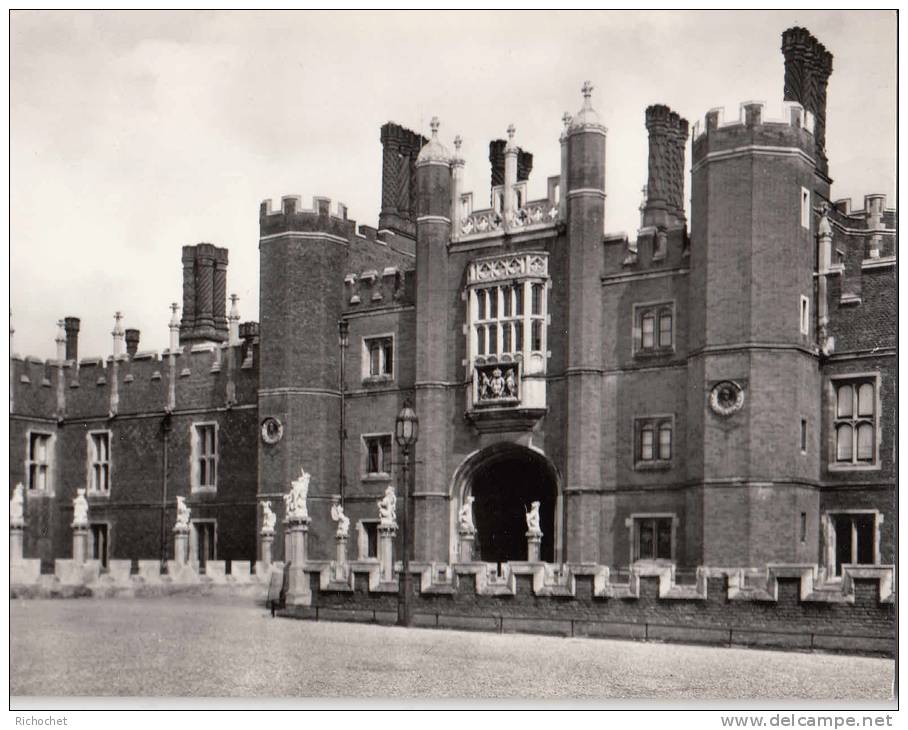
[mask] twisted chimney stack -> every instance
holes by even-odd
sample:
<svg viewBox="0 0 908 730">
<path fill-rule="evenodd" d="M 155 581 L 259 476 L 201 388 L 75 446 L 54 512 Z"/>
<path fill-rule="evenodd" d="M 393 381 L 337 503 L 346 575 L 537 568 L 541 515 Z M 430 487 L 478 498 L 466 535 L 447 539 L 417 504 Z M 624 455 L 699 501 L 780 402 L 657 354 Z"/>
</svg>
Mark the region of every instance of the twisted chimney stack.
<svg viewBox="0 0 908 730">
<path fill-rule="evenodd" d="M 792 27 L 783 32 L 782 39 L 782 50 L 785 61 L 784 90 L 784 100 L 798 102 L 815 117 L 814 136 L 817 155 L 817 166 L 824 175 L 828 173 L 828 163 L 825 151 L 826 106 L 828 81 L 833 69 L 833 56 L 806 28 Z"/>
<path fill-rule="evenodd" d="M 687 121 L 664 105 L 651 105 L 646 109 L 645 116 L 649 140 L 647 196 L 643 212 L 643 225 L 661 227 L 685 223 L 684 201 L 685 154 L 689 126 Z"/>
</svg>

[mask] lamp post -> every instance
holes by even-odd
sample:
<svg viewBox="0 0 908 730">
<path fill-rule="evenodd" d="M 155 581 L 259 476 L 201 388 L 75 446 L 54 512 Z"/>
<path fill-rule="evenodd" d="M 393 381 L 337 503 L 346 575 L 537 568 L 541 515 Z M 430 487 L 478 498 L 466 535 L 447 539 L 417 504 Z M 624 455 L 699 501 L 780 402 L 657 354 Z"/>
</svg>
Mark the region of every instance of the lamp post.
<svg viewBox="0 0 908 730">
<path fill-rule="evenodd" d="M 402 584 L 403 595 L 402 610 L 399 615 L 398 624 L 402 626 L 409 626 L 410 576 L 409 568 L 408 525 L 409 499 L 409 461 L 410 449 L 414 446 L 418 439 L 419 422 L 416 414 L 410 405 L 409 401 L 405 401 L 403 406 L 396 419 L 395 436 L 396 443 L 402 450 L 402 501 L 401 520 L 403 577 Z"/>
<path fill-rule="evenodd" d="M 347 435 L 345 421 L 345 355 L 349 340 L 349 324 L 347 320 L 341 318 L 338 322 L 338 341 L 340 349 L 340 359 L 339 380 L 340 402 L 339 447 L 339 490 L 341 506 L 344 506 L 346 481 L 345 464 L 345 443 Z"/>
</svg>

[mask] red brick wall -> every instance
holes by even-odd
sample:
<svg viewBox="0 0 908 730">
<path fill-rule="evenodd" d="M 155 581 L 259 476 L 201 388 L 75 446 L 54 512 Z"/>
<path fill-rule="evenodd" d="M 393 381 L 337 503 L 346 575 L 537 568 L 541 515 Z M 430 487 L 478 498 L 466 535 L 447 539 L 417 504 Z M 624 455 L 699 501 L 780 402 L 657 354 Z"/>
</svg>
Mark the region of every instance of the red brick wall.
<svg viewBox="0 0 908 730">
<path fill-rule="evenodd" d="M 800 580 L 779 578 L 777 601 L 728 600 L 725 578 L 709 578 L 706 600 L 683 600 L 659 598 L 657 578 L 640 577 L 640 595 L 634 599 L 594 599 L 591 576 L 576 577 L 576 597 L 540 597 L 533 594 L 531 576 L 517 575 L 515 596 L 485 596 L 476 594 L 474 581 L 462 576 L 453 594 L 421 594 L 416 580 L 411 610 L 414 625 L 562 634 L 570 636 L 602 636 L 712 643 L 894 653 L 895 644 L 895 604 L 880 604 L 878 580 L 855 580 L 855 603 L 825 603 L 800 601 Z M 320 591 L 316 574 L 312 576 L 312 607 L 288 609 L 286 615 L 333 620 L 395 622 L 397 615 L 399 595 L 368 593 L 364 575 L 358 575 L 354 593 Z"/>
</svg>

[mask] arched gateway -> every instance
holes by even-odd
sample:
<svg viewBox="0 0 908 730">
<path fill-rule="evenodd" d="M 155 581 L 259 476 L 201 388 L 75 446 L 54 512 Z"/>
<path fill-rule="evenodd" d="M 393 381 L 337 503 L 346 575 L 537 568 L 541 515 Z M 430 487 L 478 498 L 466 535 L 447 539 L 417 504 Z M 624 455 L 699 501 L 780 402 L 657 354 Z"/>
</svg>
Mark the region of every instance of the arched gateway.
<svg viewBox="0 0 908 730">
<path fill-rule="evenodd" d="M 540 524 L 543 534 L 541 557 L 546 562 L 560 562 L 562 553 L 562 505 L 559 473 L 550 460 L 540 450 L 510 442 L 501 442 L 475 452 L 466 458 L 453 475 L 451 496 L 451 559 L 455 561 L 458 549 L 457 513 L 467 497 L 474 497 L 473 509 L 476 532 L 474 547 L 474 560 L 488 562 L 522 561 L 527 559 L 527 548 L 525 515 L 533 501 L 540 501 Z"/>
</svg>

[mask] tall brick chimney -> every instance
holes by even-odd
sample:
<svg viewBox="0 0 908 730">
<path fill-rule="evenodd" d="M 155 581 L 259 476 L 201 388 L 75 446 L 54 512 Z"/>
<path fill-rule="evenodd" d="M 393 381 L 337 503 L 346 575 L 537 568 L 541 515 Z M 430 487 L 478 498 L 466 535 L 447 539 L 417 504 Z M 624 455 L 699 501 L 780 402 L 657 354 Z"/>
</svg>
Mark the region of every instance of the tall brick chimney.
<svg viewBox="0 0 908 730">
<path fill-rule="evenodd" d="M 832 72 L 833 56 L 806 28 L 792 27 L 782 33 L 782 51 L 785 59 L 784 96 L 785 101 L 796 101 L 813 114 L 815 119 L 814 136 L 817 154 L 817 165 L 823 174 L 828 174 L 828 163 L 825 151 L 826 104 L 828 79 Z"/>
<path fill-rule="evenodd" d="M 689 123 L 664 105 L 651 105 L 646 109 L 645 116 L 649 140 L 647 197 L 643 212 L 643 225 L 662 227 L 685 222 L 684 200 L 685 154 Z"/>
<path fill-rule="evenodd" d="M 491 140 L 489 147 L 489 160 L 491 164 L 491 186 L 496 187 L 504 184 L 505 153 L 508 141 L 501 139 Z M 529 152 L 525 151 L 518 147 L 517 168 L 517 183 L 528 180 L 533 164 L 533 155 Z"/>
<path fill-rule="evenodd" d="M 125 330 L 126 351 L 129 357 L 133 357 L 137 353 L 140 339 L 140 330 L 129 328 Z"/>
<path fill-rule="evenodd" d="M 65 360 L 78 361 L 78 337 L 80 329 L 80 319 L 76 317 L 66 317 L 64 320 L 64 327 L 66 340 L 65 349 Z"/>
<path fill-rule="evenodd" d="M 382 178 L 382 200 L 379 218 L 379 228 L 393 230 L 411 237 L 415 236 L 416 208 L 415 163 L 420 150 L 428 141 L 425 137 L 393 122 L 389 122 L 381 127 L 380 140 L 383 147 Z"/>
<path fill-rule="evenodd" d="M 180 326 L 180 344 L 200 342 L 225 342 L 228 336 L 226 313 L 226 272 L 228 260 L 228 250 L 206 243 L 201 243 L 194 246 L 184 246 L 182 254 L 183 272 L 183 308 Z"/>
</svg>

